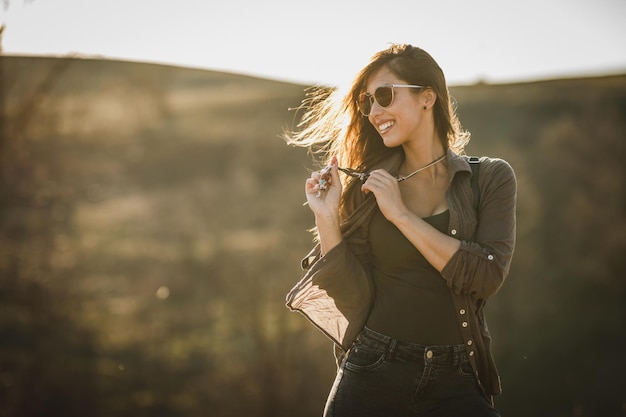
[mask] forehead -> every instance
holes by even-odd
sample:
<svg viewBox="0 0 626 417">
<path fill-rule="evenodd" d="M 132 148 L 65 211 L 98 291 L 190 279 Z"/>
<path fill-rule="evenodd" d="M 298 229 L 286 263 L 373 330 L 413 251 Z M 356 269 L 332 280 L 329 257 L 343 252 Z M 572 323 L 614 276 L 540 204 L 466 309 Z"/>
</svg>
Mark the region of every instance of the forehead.
<svg viewBox="0 0 626 417">
<path fill-rule="evenodd" d="M 405 84 L 405 81 L 398 77 L 386 67 L 383 67 L 376 71 L 371 74 L 366 81 L 365 86 L 365 90 L 368 92 L 373 92 L 377 88 L 382 85 L 387 84 Z"/>
</svg>

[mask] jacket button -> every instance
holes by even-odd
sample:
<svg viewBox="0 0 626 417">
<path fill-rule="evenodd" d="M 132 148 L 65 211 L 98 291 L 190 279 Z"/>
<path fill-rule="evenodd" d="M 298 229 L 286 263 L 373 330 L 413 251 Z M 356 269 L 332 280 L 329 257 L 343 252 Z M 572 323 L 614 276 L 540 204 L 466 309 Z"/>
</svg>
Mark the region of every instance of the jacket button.
<svg viewBox="0 0 626 417">
<path fill-rule="evenodd" d="M 470 351 L 469 354 L 469 356 L 474 356 L 474 351 Z"/>
<path fill-rule="evenodd" d="M 473 342 L 472 340 L 468 340 L 467 343 L 468 346 L 470 346 L 474 343 Z"/>
<path fill-rule="evenodd" d="M 490 254 L 487 258 L 488 258 L 488 260 L 492 261 L 494 260 L 494 256 Z"/>
<path fill-rule="evenodd" d="M 453 235 L 456 235 L 457 234 L 457 230 L 455 229 L 453 229 L 449 232 Z"/>
<path fill-rule="evenodd" d="M 462 321 L 462 327 L 466 328 L 468 326 L 468 322 L 464 321 L 463 323 Z"/>
<path fill-rule="evenodd" d="M 462 309 L 458 312 L 462 315 L 464 315 L 466 312 L 466 310 L 464 309 Z"/>
</svg>

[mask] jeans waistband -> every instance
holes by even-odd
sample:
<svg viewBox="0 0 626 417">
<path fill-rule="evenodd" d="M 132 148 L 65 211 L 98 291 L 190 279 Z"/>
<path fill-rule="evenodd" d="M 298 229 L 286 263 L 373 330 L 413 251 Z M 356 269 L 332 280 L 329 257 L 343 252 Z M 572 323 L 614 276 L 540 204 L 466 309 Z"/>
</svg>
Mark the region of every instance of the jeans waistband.
<svg viewBox="0 0 626 417">
<path fill-rule="evenodd" d="M 402 341 L 377 332 L 365 327 L 358 336 L 357 343 L 361 343 L 369 348 L 383 353 L 388 357 L 393 357 L 410 361 L 417 360 L 432 363 L 448 364 L 455 366 L 468 360 L 466 350 L 464 345 L 423 345 Z"/>
</svg>

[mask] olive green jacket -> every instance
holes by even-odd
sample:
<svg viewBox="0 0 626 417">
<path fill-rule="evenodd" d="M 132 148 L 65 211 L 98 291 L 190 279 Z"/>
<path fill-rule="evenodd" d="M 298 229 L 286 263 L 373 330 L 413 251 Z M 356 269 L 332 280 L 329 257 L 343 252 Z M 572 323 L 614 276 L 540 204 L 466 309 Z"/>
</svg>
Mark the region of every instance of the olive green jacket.
<svg viewBox="0 0 626 417">
<path fill-rule="evenodd" d="M 460 330 L 476 377 L 486 397 L 492 402 L 492 396 L 501 392 L 500 379 L 490 351 L 491 340 L 484 314 L 484 306 L 487 299 L 498 291 L 509 271 L 515 244 L 517 180 L 511 167 L 505 160 L 481 157 L 479 174 L 480 204 L 477 211 L 473 208 L 472 172 L 467 157 L 448 151 L 449 184 L 446 195 L 450 218 L 447 234 L 462 241 L 460 247 L 441 271 L 441 275 L 446 281 L 452 295 Z M 371 193 L 342 225 L 343 241 L 321 258 L 318 244 L 303 260 L 301 264 L 306 273 L 287 296 L 287 307 L 304 315 L 334 342 L 340 358 L 347 352 L 366 322 L 374 296 L 370 267 L 371 259 L 368 238 L 370 220 L 377 203 Z M 402 160 L 398 157 L 387 161 L 381 167 L 396 175 Z"/>
</svg>

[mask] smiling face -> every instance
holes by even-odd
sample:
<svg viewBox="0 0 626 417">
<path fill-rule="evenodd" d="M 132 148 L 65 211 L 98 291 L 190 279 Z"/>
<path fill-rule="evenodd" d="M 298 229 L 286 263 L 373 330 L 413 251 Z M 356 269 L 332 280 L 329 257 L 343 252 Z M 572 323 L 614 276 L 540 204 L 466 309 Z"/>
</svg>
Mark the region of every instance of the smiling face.
<svg viewBox="0 0 626 417">
<path fill-rule="evenodd" d="M 394 100 L 388 107 L 383 108 L 377 102 L 373 103 L 368 119 L 382 137 L 385 146 L 394 147 L 406 145 L 432 133 L 433 126 L 432 119 L 428 111 L 433 104 L 428 102 L 432 97 L 428 90 L 398 87 L 394 89 Z M 379 86 L 393 84 L 409 84 L 404 80 L 400 79 L 385 66 L 372 74 L 366 85 L 366 92 L 372 95 Z"/>
</svg>

